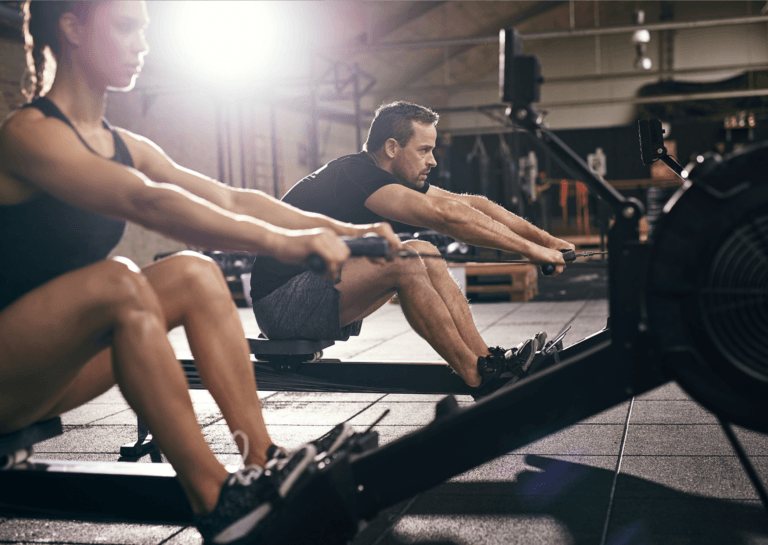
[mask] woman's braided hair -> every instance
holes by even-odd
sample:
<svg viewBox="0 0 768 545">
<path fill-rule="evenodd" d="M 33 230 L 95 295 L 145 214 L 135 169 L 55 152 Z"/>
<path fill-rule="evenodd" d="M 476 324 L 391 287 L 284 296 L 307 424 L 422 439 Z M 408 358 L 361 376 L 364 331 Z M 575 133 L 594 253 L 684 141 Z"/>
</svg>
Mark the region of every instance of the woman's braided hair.
<svg viewBox="0 0 768 545">
<path fill-rule="evenodd" d="M 24 17 L 23 30 L 25 45 L 27 66 L 29 71 L 29 78 L 25 83 L 23 91 L 26 98 L 30 101 L 49 88 L 56 66 L 56 58 L 59 53 L 58 22 L 62 14 L 72 11 L 81 21 L 85 18 L 91 2 L 82 0 L 70 1 L 53 1 L 27 0 L 23 5 L 23 13 Z"/>
</svg>

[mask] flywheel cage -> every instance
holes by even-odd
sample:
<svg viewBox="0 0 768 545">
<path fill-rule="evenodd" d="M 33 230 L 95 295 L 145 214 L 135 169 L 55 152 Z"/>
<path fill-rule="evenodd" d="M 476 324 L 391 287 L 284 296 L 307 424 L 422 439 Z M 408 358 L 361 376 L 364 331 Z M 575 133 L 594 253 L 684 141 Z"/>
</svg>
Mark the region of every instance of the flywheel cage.
<svg viewBox="0 0 768 545">
<path fill-rule="evenodd" d="M 767 141 L 726 157 L 712 155 L 691 171 L 687 181 L 666 205 L 650 244 L 644 300 L 652 351 L 658 355 L 663 368 L 696 400 L 727 421 L 768 433 L 768 322 L 768 145 Z"/>
<path fill-rule="evenodd" d="M 747 217 L 722 243 L 711 261 L 705 284 L 699 291 L 699 304 L 704 325 L 711 339 L 731 363 L 757 378 L 768 381 L 768 211 L 763 210 Z"/>
</svg>

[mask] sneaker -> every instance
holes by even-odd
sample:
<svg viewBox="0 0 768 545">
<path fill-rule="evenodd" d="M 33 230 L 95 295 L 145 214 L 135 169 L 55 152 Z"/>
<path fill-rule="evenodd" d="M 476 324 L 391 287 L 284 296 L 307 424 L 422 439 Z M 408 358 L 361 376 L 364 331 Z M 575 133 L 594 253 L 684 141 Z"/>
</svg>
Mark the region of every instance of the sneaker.
<svg viewBox="0 0 768 545">
<path fill-rule="evenodd" d="M 478 400 L 492 393 L 508 382 L 501 377 L 505 370 L 505 365 L 502 359 L 492 356 L 479 357 L 477 362 L 478 372 L 481 377 L 481 383 L 471 394 L 474 399 Z"/>
<path fill-rule="evenodd" d="M 308 443 L 287 458 L 273 458 L 267 463 L 267 467 L 248 466 L 230 475 L 222 486 L 218 501 L 213 511 L 208 514 L 195 516 L 195 525 L 206 543 L 221 545 L 238 545 L 250 542 L 258 537 L 269 524 L 269 520 L 275 511 L 275 506 L 288 495 L 314 458 L 317 449 Z"/>
<path fill-rule="evenodd" d="M 504 377 L 509 378 L 517 377 L 518 380 L 528 375 L 532 363 L 537 352 L 545 346 L 547 337 L 546 332 L 539 332 L 531 338 L 523 341 L 513 348 L 508 350 L 498 347 L 490 348 L 491 356 L 495 359 L 501 360 L 505 365 Z"/>
<path fill-rule="evenodd" d="M 288 451 L 285 448 L 276 446 L 277 445 L 271 444 L 266 451 L 267 463 L 273 459 L 277 459 L 288 458 L 290 455 Z"/>
<path fill-rule="evenodd" d="M 316 460 L 320 460 L 331 455 L 343 445 L 345 441 L 356 433 L 352 426 L 346 422 L 336 426 L 326 434 L 311 442 L 315 447 L 317 451 Z"/>
<path fill-rule="evenodd" d="M 269 477 L 278 492 L 280 498 L 285 498 L 299 479 L 306 468 L 313 462 L 317 452 L 315 447 L 311 442 L 303 445 L 297 450 L 285 457 L 280 457 L 272 458 L 266 465 L 264 470 L 265 476 Z"/>
</svg>

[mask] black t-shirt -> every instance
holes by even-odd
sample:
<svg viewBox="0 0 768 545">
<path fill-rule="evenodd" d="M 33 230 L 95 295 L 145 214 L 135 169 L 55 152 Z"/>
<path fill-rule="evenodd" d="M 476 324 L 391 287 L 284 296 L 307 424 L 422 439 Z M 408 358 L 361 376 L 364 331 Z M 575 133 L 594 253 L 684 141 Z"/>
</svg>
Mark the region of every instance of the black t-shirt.
<svg viewBox="0 0 768 545">
<path fill-rule="evenodd" d="M 371 156 L 365 152 L 334 159 L 322 168 L 302 179 L 287 192 L 282 201 L 306 211 L 322 214 L 337 220 L 357 224 L 368 224 L 387 220 L 367 208 L 364 202 L 377 190 L 387 185 L 400 183 L 393 175 L 378 167 Z M 257 256 L 252 270 L 251 285 L 251 295 L 254 301 L 263 298 L 295 276 L 307 270 L 303 266 L 285 264 L 266 256 Z M 423 187 L 413 191 L 425 193 L 429 190 L 429 183 L 425 183 Z"/>
</svg>

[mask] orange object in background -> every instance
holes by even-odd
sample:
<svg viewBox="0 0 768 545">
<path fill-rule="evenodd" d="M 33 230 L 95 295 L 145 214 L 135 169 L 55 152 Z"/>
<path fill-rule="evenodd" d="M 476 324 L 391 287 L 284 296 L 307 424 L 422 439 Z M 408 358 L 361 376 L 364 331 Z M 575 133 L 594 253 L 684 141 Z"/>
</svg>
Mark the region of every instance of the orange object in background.
<svg viewBox="0 0 768 545">
<path fill-rule="evenodd" d="M 589 194 L 587 187 L 582 182 L 571 182 L 567 180 L 560 180 L 560 203 L 562 214 L 563 227 L 567 227 L 569 223 L 568 207 L 569 185 L 575 183 L 576 209 L 576 232 L 587 235 L 591 235 L 589 210 L 588 206 Z"/>
<path fill-rule="evenodd" d="M 569 222 L 568 221 L 568 207 L 567 205 L 569 189 L 569 182 L 566 180 L 560 180 L 560 203 L 562 214 L 563 227 L 567 227 Z"/>
<path fill-rule="evenodd" d="M 578 231 L 586 235 L 590 235 L 590 221 L 588 205 L 588 197 L 589 195 L 587 187 L 581 182 L 576 182 L 575 186 L 576 192 L 576 205 L 577 227 Z"/>
</svg>

